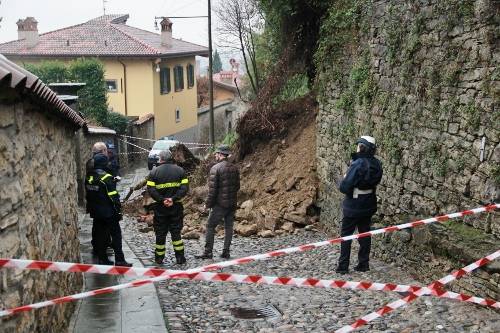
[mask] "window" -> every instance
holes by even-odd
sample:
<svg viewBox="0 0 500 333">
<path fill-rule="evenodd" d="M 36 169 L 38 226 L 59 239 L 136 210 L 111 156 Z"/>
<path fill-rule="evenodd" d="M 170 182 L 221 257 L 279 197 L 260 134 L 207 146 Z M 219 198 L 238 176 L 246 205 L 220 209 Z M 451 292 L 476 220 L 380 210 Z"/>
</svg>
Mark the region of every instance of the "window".
<svg viewBox="0 0 500 333">
<path fill-rule="evenodd" d="M 159 73 L 160 77 L 160 93 L 163 94 L 167 94 L 171 91 L 170 72 L 170 68 L 164 68 L 166 67 L 162 68 L 161 68 Z"/>
<path fill-rule="evenodd" d="M 175 112 L 175 120 L 176 122 L 180 122 L 180 109 L 177 108 Z"/>
<path fill-rule="evenodd" d="M 115 80 L 105 80 L 106 87 L 108 92 L 117 92 L 117 81 Z"/>
<path fill-rule="evenodd" d="M 195 78 L 194 77 L 194 67 L 192 64 L 188 64 L 187 69 L 187 74 L 188 88 L 192 88 L 194 85 Z"/>
<path fill-rule="evenodd" d="M 174 75 L 175 87 L 175 91 L 180 91 L 184 89 L 184 84 L 183 67 L 181 66 L 176 66 L 174 69 Z"/>
</svg>

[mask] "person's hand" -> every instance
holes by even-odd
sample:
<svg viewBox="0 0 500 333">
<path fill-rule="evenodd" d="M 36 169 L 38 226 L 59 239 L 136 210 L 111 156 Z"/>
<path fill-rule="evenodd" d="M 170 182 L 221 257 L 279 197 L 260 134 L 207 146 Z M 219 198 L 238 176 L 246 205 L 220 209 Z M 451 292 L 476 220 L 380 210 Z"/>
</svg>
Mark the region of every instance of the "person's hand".
<svg viewBox="0 0 500 333">
<path fill-rule="evenodd" d="M 172 198 L 168 198 L 164 200 L 163 203 L 165 207 L 171 207 L 173 205 L 173 201 Z"/>
<path fill-rule="evenodd" d="M 116 176 L 113 178 L 115 182 L 117 182 L 121 181 L 121 177 L 120 176 Z"/>
</svg>

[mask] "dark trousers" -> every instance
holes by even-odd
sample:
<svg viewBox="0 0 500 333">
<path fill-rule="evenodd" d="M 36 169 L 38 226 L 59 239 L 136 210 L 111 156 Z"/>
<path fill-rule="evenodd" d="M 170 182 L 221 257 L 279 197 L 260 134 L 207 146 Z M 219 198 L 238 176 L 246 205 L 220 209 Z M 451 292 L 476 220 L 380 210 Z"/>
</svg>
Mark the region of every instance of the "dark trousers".
<svg viewBox="0 0 500 333">
<path fill-rule="evenodd" d="M 224 220 L 225 235 L 224 240 L 224 250 L 229 250 L 232 241 L 234 221 L 235 209 L 224 208 L 220 206 L 216 206 L 211 209 L 207 224 L 205 251 L 207 253 L 212 253 L 214 244 L 215 230 L 218 224 L 223 220 Z"/>
<path fill-rule="evenodd" d="M 103 259 L 107 259 L 106 250 L 109 245 L 109 242 L 111 238 L 111 247 L 113 248 L 115 256 L 115 261 L 125 261 L 124 254 L 122 248 L 122 236 L 118 218 L 114 218 L 102 219 L 94 219 L 93 228 L 93 233 L 94 247 L 98 258 Z"/>
<path fill-rule="evenodd" d="M 362 217 L 356 218 L 344 217 L 342 221 L 341 232 L 341 237 L 353 235 L 355 230 L 357 229 L 359 234 L 370 231 L 371 227 L 371 216 L 367 217 Z M 358 239 L 360 247 L 358 254 L 358 265 L 361 267 L 368 267 L 369 263 L 369 258 L 371 246 L 371 237 L 364 237 Z M 348 269 L 350 257 L 352 240 L 341 242 L 341 250 L 338 267 L 344 269 Z"/>
<path fill-rule="evenodd" d="M 184 245 L 181 237 L 181 233 L 183 226 L 183 215 L 182 210 L 174 210 L 174 214 L 166 216 L 162 215 L 158 216 L 156 213 L 153 221 L 153 225 L 156 237 L 155 252 L 155 257 L 161 259 L 165 257 L 166 249 L 166 238 L 168 233 L 170 232 L 173 248 L 176 255 L 184 255 Z"/>
</svg>

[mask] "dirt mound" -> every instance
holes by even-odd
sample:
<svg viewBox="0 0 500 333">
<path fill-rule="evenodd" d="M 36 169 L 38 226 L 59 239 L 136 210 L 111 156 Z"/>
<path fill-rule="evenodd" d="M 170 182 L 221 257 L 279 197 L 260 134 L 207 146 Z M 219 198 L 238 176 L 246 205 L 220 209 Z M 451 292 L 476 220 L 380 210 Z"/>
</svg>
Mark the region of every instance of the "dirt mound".
<svg viewBox="0 0 500 333">
<path fill-rule="evenodd" d="M 273 138 L 267 142 L 253 143 L 252 148 L 253 154 L 247 154 L 242 161 L 236 162 L 240 169 L 241 177 L 241 185 L 235 228 L 236 233 L 243 236 L 273 237 L 280 234 L 293 232 L 297 228 L 313 229 L 318 221 L 318 210 L 315 204 L 316 200 L 318 182 L 316 177 L 315 150 L 316 130 L 315 117 L 317 108 L 316 103 L 310 95 L 292 102 L 294 110 L 302 110 L 302 112 L 294 112 L 285 120 L 286 126 L 281 138 Z M 209 211 L 203 207 L 208 191 L 206 184 L 209 170 L 215 162 L 213 156 L 208 159 L 200 162 L 190 176 L 191 191 L 184 201 L 185 212 L 183 238 L 199 238 L 205 231 L 205 227 Z M 138 197 L 126 205 L 125 212 L 138 217 L 139 221 L 149 222 L 151 218 L 142 216 L 142 197 Z M 222 227 L 218 226 L 219 236 L 223 233 Z M 145 227 L 145 231 L 151 230 Z"/>
</svg>

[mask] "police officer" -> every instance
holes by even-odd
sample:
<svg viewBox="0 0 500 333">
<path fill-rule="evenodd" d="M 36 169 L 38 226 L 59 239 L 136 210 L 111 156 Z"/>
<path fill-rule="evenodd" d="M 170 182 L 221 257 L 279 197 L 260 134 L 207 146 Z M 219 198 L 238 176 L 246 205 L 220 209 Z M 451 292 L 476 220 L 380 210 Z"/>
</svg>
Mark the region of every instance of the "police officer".
<svg viewBox="0 0 500 333">
<path fill-rule="evenodd" d="M 380 183 L 383 171 L 381 163 L 378 159 L 374 157 L 376 149 L 375 139 L 370 136 L 362 136 L 357 141 L 357 152 L 353 154 L 351 163 L 349 168 L 343 179 L 339 183 L 339 190 L 346 195 L 343 204 L 343 216 L 341 230 L 341 236 L 351 236 L 357 227 L 358 233 L 369 232 L 371 224 L 371 219 L 377 208 L 376 186 Z M 371 244 L 371 237 L 364 237 L 358 239 L 360 246 L 358 257 L 358 263 L 353 270 L 364 272 L 369 270 L 369 259 Z M 348 273 L 351 248 L 351 241 L 346 241 L 341 243 L 341 252 L 336 272 L 343 274 Z"/>
<path fill-rule="evenodd" d="M 106 249 L 109 244 L 109 240 L 111 237 L 111 245 L 114 251 L 115 257 L 115 265 L 131 267 L 132 265 L 126 262 L 122 248 L 122 237 L 119 222 L 122 218 L 119 194 L 116 190 L 116 184 L 111 174 L 106 171 L 108 163 L 108 159 L 104 152 L 95 154 L 93 161 L 93 168 L 87 174 L 85 183 L 87 206 L 87 211 L 93 219 L 93 236 L 94 240 L 93 245 L 98 258 L 98 264 L 113 265 L 113 262 L 109 260 L 106 254 Z"/>
<path fill-rule="evenodd" d="M 160 151 L 159 158 L 160 165 L 150 172 L 147 183 L 148 192 L 155 201 L 153 206 L 154 212 L 154 216 L 153 225 L 156 237 L 155 252 L 155 262 L 159 265 L 163 263 L 166 251 L 166 235 L 170 231 L 172 243 L 176 258 L 176 263 L 180 265 L 186 262 L 184 254 L 184 245 L 181 236 L 181 231 L 183 227 L 183 206 L 181 199 L 188 193 L 188 180 L 183 169 L 176 165 L 172 164 L 172 156 L 169 150 Z"/>
</svg>

